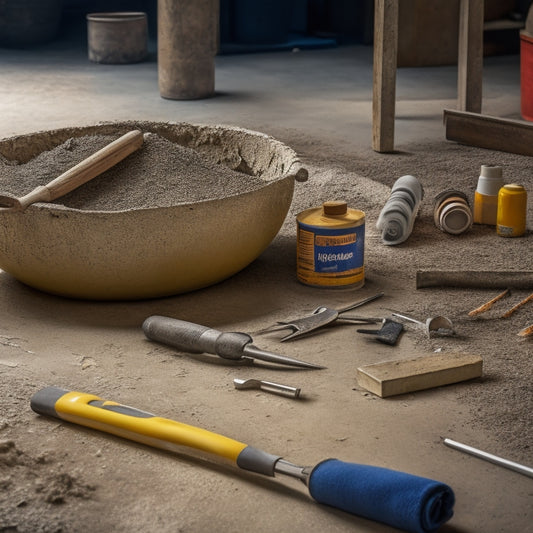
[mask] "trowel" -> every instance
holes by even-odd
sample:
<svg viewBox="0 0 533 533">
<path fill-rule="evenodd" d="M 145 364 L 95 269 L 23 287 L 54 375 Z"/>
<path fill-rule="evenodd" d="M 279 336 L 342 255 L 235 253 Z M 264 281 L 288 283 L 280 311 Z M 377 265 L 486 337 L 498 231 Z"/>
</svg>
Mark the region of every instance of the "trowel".
<svg viewBox="0 0 533 533">
<path fill-rule="evenodd" d="M 429 338 L 432 334 L 444 336 L 452 336 L 455 332 L 451 320 L 446 317 L 442 316 L 429 317 L 423 322 L 407 316 L 396 313 L 392 313 L 393 316 L 415 323 L 421 327 Z"/>
</svg>

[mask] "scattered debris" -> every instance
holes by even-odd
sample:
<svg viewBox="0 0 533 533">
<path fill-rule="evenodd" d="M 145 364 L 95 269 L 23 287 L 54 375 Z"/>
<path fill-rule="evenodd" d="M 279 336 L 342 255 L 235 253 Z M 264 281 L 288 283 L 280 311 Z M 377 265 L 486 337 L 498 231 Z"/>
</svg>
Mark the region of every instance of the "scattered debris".
<svg viewBox="0 0 533 533">
<path fill-rule="evenodd" d="M 533 301 L 533 293 L 515 305 L 510 309 L 502 315 L 502 318 L 508 318 L 524 305 L 530 301 Z"/>
</svg>

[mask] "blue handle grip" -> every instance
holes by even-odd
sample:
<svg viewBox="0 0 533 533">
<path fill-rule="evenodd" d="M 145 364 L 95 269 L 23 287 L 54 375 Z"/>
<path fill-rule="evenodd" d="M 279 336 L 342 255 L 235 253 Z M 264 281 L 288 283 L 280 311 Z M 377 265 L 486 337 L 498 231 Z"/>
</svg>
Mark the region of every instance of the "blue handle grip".
<svg viewBox="0 0 533 533">
<path fill-rule="evenodd" d="M 452 517 L 455 498 L 452 489 L 445 484 L 425 478 L 384 468 L 343 462 L 335 459 L 330 459 L 318 464 L 311 473 L 308 485 L 311 496 L 317 501 L 369 519 L 385 523 L 394 527 L 414 533 L 432 533 Z"/>
</svg>

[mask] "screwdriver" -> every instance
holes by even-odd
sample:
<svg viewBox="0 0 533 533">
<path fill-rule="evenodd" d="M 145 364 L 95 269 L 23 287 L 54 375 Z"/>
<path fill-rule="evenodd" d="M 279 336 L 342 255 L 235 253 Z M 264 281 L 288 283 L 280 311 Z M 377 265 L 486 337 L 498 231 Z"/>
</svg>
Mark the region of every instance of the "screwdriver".
<svg viewBox="0 0 533 533">
<path fill-rule="evenodd" d="M 256 359 L 267 362 L 312 369 L 322 369 L 326 367 L 258 349 L 253 343 L 252 337 L 246 333 L 236 332 L 223 332 L 201 325 L 164 316 L 155 315 L 147 318 L 143 323 L 142 328 L 147 338 L 169 345 L 188 353 L 208 353 L 219 356 L 222 358 L 236 361 L 244 359 Z"/>
<path fill-rule="evenodd" d="M 171 452 L 183 453 L 183 447 L 207 453 L 227 461 L 240 469 L 271 477 L 281 474 L 301 481 L 306 485 L 310 495 L 317 502 L 343 510 L 349 513 L 385 523 L 399 529 L 414 533 L 432 533 L 452 517 L 455 498 L 452 488 L 442 482 L 382 467 L 348 462 L 335 459 L 326 459 L 312 467 L 298 465 L 260 449 L 226 436 L 101 398 L 92 394 L 50 386 L 36 392 L 31 399 L 31 409 L 39 414 L 77 424 Z"/>
</svg>

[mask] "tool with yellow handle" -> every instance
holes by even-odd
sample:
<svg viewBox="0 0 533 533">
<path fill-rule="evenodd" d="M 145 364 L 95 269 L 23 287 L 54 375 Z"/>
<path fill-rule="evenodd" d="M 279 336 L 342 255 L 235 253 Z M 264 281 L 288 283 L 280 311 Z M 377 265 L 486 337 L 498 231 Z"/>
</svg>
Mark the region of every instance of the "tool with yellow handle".
<svg viewBox="0 0 533 533">
<path fill-rule="evenodd" d="M 284 474 L 305 482 L 311 496 L 317 501 L 369 519 L 376 520 L 413 533 L 427 533 L 434 532 L 453 515 L 454 493 L 450 487 L 437 481 L 379 467 L 342 462 L 336 459 L 328 459 L 319 463 L 314 467 L 302 467 L 233 439 L 199 428 L 157 416 L 135 408 L 104 400 L 92 394 L 69 391 L 55 387 L 48 387 L 36 393 L 31 400 L 31 407 L 35 412 L 85 426 L 148 445 L 170 451 L 179 450 L 184 446 L 202 451 L 228 460 L 240 468 L 269 476 Z"/>
</svg>

